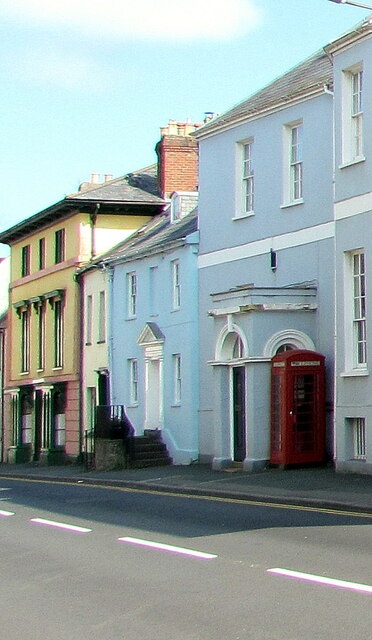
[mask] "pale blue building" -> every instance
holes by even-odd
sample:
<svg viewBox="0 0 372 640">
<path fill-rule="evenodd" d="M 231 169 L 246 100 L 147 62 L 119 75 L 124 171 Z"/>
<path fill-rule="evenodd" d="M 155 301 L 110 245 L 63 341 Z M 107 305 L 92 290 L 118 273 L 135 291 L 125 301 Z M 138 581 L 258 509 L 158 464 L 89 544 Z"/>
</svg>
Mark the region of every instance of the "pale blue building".
<svg viewBox="0 0 372 640">
<path fill-rule="evenodd" d="M 327 457 L 333 457 L 334 261 L 333 179 L 333 71 L 329 55 L 320 51 L 256 94 L 207 124 L 195 133 L 200 145 L 199 216 L 200 242 L 198 263 L 199 283 L 200 459 L 219 469 L 238 463 L 247 471 L 263 468 L 270 458 L 270 391 L 271 359 L 278 352 L 292 348 L 314 350 L 326 355 L 328 408 Z"/>
<path fill-rule="evenodd" d="M 198 458 L 198 378 L 197 263 L 199 232 L 196 209 L 197 193 L 182 193 L 173 194 L 170 208 L 155 217 L 127 241 L 102 258 L 101 263 L 108 272 L 108 313 L 110 389 L 111 405 L 123 405 L 138 437 L 146 431 L 159 431 L 174 464 L 189 464 Z"/>
<path fill-rule="evenodd" d="M 333 61 L 334 71 L 334 97 L 335 157 L 334 167 L 335 197 L 334 211 L 335 229 L 336 320 L 336 418 L 335 425 L 336 447 L 336 468 L 341 471 L 348 471 L 372 474 L 372 382 L 370 377 L 372 349 L 372 324 L 369 317 L 370 303 L 372 296 L 372 245 L 368 229 L 372 224 L 372 184 L 371 180 L 372 152 L 372 19 L 368 19 L 326 47 L 326 51 Z"/>
</svg>

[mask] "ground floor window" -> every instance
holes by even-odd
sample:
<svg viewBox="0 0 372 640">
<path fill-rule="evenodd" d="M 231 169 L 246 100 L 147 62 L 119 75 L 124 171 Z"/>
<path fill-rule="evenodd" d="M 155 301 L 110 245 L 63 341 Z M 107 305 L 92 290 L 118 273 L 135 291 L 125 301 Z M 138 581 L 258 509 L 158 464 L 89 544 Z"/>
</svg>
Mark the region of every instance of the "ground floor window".
<svg viewBox="0 0 372 640">
<path fill-rule="evenodd" d="M 53 401 L 54 417 L 54 446 L 65 446 L 65 433 L 66 429 L 65 410 L 65 394 L 61 391 L 57 391 L 54 395 Z"/>
<path fill-rule="evenodd" d="M 31 394 L 27 394 L 22 396 L 21 403 L 21 444 L 28 444 L 32 443 L 33 412 L 33 399 Z"/>
<path fill-rule="evenodd" d="M 353 459 L 360 460 L 366 460 L 366 429 L 365 418 L 352 418 L 347 420 L 352 432 L 352 445 L 353 449 L 352 454 Z"/>
</svg>

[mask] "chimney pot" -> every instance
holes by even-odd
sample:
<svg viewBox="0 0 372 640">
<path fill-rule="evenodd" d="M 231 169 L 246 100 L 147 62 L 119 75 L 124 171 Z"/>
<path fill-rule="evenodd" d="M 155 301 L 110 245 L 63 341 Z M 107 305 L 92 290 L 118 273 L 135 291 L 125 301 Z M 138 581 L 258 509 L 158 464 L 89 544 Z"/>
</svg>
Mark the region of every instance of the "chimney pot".
<svg viewBox="0 0 372 640">
<path fill-rule="evenodd" d="M 92 173 L 90 179 L 91 184 L 99 184 L 100 174 L 98 173 Z"/>
</svg>

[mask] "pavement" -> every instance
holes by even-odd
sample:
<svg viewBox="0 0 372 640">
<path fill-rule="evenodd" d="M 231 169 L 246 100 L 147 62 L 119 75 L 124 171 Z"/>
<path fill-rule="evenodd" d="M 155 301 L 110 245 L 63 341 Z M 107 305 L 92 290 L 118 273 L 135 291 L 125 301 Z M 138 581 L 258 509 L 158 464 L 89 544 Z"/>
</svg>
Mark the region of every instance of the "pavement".
<svg viewBox="0 0 372 640">
<path fill-rule="evenodd" d="M 195 464 L 184 466 L 149 467 L 142 469 L 127 469 L 108 471 L 87 470 L 84 466 L 73 465 L 59 466 L 35 466 L 35 464 L 10 464 L 0 463 L 0 478 L 7 478 L 77 483 L 121 487 L 142 490 L 246 500 L 320 508 L 354 511 L 372 514 L 372 476 L 350 473 L 336 473 L 332 467 L 327 467 L 279 469 L 271 468 L 259 473 L 247 473 L 235 468 L 222 471 L 213 471 L 209 465 Z"/>
</svg>

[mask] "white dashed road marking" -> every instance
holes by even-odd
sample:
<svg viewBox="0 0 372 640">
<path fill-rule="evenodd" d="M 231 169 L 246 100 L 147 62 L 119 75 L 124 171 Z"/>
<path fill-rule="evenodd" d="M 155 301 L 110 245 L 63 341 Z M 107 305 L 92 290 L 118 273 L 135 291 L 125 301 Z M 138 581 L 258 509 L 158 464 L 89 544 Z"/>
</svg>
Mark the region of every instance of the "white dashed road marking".
<svg viewBox="0 0 372 640">
<path fill-rule="evenodd" d="M 62 529 L 76 532 L 81 533 L 85 533 L 93 531 L 89 528 L 80 527 L 75 525 L 58 522 L 48 520 L 40 518 L 34 518 L 29 520 L 31 522 L 44 525 Z"/>
<path fill-rule="evenodd" d="M 266 571 L 269 573 L 276 574 L 292 578 L 323 584 L 330 586 L 372 594 L 372 586 L 364 584 L 362 584 L 315 575 L 279 568 L 273 568 Z"/>
<path fill-rule="evenodd" d="M 2 510 L 0 510 L 0 516 L 11 516 L 16 514 L 13 512 Z"/>
<path fill-rule="evenodd" d="M 148 547 L 155 549 L 181 554 L 204 559 L 213 559 L 219 556 L 216 555 L 198 551 L 166 544 L 140 539 L 129 537 L 124 537 L 122 538 L 118 538 L 119 541 L 124 542 L 130 543 L 136 545 Z"/>
</svg>

